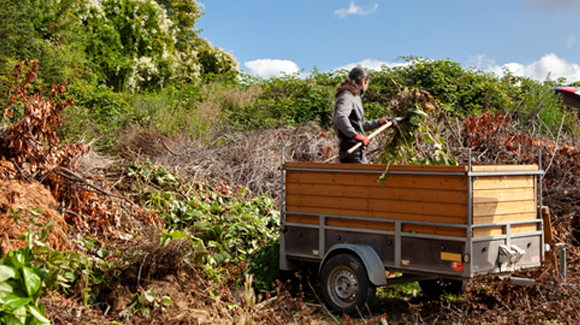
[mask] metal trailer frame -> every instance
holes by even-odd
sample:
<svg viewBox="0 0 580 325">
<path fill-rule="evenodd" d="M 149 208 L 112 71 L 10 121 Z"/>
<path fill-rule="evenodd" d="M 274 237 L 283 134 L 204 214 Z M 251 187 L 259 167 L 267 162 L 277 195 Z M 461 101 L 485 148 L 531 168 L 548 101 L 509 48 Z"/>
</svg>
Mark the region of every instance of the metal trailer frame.
<svg viewBox="0 0 580 325">
<path fill-rule="evenodd" d="M 467 280 L 477 276 L 487 274 L 489 270 L 473 270 L 473 247 L 474 243 L 496 240 L 503 240 L 509 248 L 512 240 L 522 237 L 540 236 L 540 264 L 543 259 L 545 251 L 544 243 L 543 220 L 540 210 L 542 205 L 542 175 L 543 177 L 541 150 L 538 154 L 539 159 L 538 163 L 539 171 L 507 171 L 473 172 L 471 161 L 471 148 L 468 153 L 468 172 L 434 172 L 412 171 L 389 171 L 389 174 L 449 175 L 459 175 L 468 177 L 468 225 L 463 225 L 433 222 L 411 221 L 388 219 L 365 218 L 343 215 L 319 214 L 285 211 L 285 170 L 292 170 L 306 171 L 311 170 L 319 171 L 322 169 L 296 168 L 285 167 L 284 160 L 284 149 L 282 149 L 281 158 L 281 195 L 280 214 L 281 222 L 280 245 L 280 270 L 292 270 L 300 268 L 300 261 L 317 262 L 322 266 L 328 253 L 325 250 L 326 230 L 353 231 L 346 227 L 326 226 L 326 218 L 350 219 L 365 221 L 377 221 L 395 223 L 395 231 L 367 229 L 357 229 L 356 233 L 380 234 L 394 236 L 394 263 L 383 263 L 384 269 L 380 270 L 367 269 L 370 279 L 376 279 L 379 272 L 385 278 L 385 270 L 405 273 L 409 275 L 408 280 L 398 279 L 389 279 L 389 284 L 402 283 L 437 277 L 445 277 L 451 279 Z M 537 217 L 535 221 L 509 222 L 473 225 L 473 211 L 472 182 L 474 178 L 482 176 L 509 176 L 511 175 L 525 175 L 536 176 L 536 198 L 537 206 L 536 213 Z M 465 242 L 466 251 L 462 256 L 463 272 L 440 270 L 442 269 L 431 270 L 425 267 L 397 265 L 396 261 L 401 261 L 402 239 L 407 237 L 450 241 Z M 292 226 L 304 228 L 319 229 L 319 251 L 316 256 L 304 254 L 290 253 L 286 252 L 285 232 L 288 226 Z M 466 229 L 466 237 L 458 237 L 401 232 L 402 224 L 418 224 L 423 225 L 462 228 Z M 286 223 L 285 214 L 312 216 L 319 216 L 319 225 L 312 225 L 293 223 Z M 473 230 L 477 228 L 489 227 L 492 226 L 505 226 L 505 234 L 499 235 L 473 238 Z M 519 224 L 530 224 L 537 223 L 537 231 L 518 234 L 512 234 L 510 230 L 511 226 Z M 382 171 L 332 169 L 333 172 L 364 173 L 382 174 Z M 368 267 L 367 258 L 374 259 L 374 257 L 363 256 L 361 252 L 351 249 L 353 253 L 358 254 Z M 382 281 L 371 281 L 376 285 L 387 285 Z"/>
</svg>

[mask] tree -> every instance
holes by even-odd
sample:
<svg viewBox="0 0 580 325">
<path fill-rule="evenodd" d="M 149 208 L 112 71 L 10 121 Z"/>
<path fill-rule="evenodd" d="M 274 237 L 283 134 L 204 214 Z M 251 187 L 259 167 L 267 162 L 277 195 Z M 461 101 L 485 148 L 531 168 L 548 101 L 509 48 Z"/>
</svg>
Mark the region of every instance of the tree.
<svg viewBox="0 0 580 325">
<path fill-rule="evenodd" d="M 233 71 L 237 73 L 237 62 L 233 56 L 200 37 L 195 25 L 202 15 L 203 6 L 194 0 L 0 0 L 0 18 L 3 22 L 0 27 L 0 97 L 7 92 L 9 75 L 15 63 L 26 59 L 39 58 L 41 66 L 39 74 L 41 84 L 59 83 L 69 78 L 81 78 L 93 84 L 105 85 L 119 91 L 140 91 L 161 88 L 173 82 L 196 82 L 209 74 L 222 74 Z"/>
<path fill-rule="evenodd" d="M 100 68 L 104 82 L 117 89 L 133 91 L 163 87 L 168 83 L 178 79 L 190 82 L 199 80 L 204 73 L 222 73 L 237 69 L 237 63 L 231 55 L 203 40 L 198 35 L 199 31 L 194 29 L 194 25 L 202 15 L 201 6 L 195 0 L 104 0 L 91 4 L 88 16 L 83 22 L 91 36 L 87 48 L 87 53 Z"/>
<path fill-rule="evenodd" d="M 41 65 L 39 76 L 44 83 L 52 83 L 57 84 L 75 76 L 75 70 L 83 70 L 78 68 L 87 64 L 84 58 L 83 33 L 76 17 L 69 13 L 77 11 L 78 2 L 74 0 L 0 0 L 0 48 L 0 96 L 4 96 L 11 77 L 8 77 L 16 63 L 28 59 L 39 59 Z"/>
</svg>

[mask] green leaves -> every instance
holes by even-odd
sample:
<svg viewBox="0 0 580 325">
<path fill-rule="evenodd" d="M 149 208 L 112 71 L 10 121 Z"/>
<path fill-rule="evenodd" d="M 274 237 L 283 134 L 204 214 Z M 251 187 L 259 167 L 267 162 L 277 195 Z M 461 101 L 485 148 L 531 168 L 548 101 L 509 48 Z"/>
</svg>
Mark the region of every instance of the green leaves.
<svg viewBox="0 0 580 325">
<path fill-rule="evenodd" d="M 22 297 L 15 294 L 10 294 L 3 299 L 4 301 L 4 305 L 8 307 L 10 307 L 16 309 L 28 304 L 32 301 L 32 297 Z"/>
<path fill-rule="evenodd" d="M 268 127 L 278 127 L 284 125 L 295 125 L 312 121 L 325 128 L 331 127 L 334 102 L 334 94 L 335 88 L 339 81 L 335 84 L 330 81 L 336 79 L 335 76 L 343 76 L 344 72 L 321 73 L 316 71 L 312 76 L 303 79 L 299 73 L 277 77 L 272 77 L 266 80 L 259 79 L 251 81 L 261 86 L 262 93 L 254 104 L 240 108 L 235 107 L 225 108 L 231 120 L 237 127 L 245 129 Z"/>
<path fill-rule="evenodd" d="M 28 295 L 32 297 L 36 295 L 39 291 L 41 286 L 41 280 L 46 277 L 47 273 L 46 271 L 42 272 L 44 277 L 42 277 L 37 273 L 42 273 L 38 269 L 36 270 L 30 267 L 22 267 L 22 276 Z"/>
<path fill-rule="evenodd" d="M 18 250 L 9 252 L 4 258 L 0 259 L 0 323 L 13 324 L 50 324 L 50 322 L 45 316 L 45 312 L 44 305 L 38 303 L 43 289 L 45 285 L 44 281 L 48 274 L 48 271 L 42 268 L 31 266 L 34 258 L 33 252 L 28 248 L 22 248 Z"/>
<path fill-rule="evenodd" d="M 389 103 L 393 112 L 397 116 L 405 116 L 406 120 L 400 122 L 396 127 L 392 137 L 385 147 L 385 150 L 380 159 L 380 163 L 387 164 L 443 165 L 455 165 L 457 163 L 449 154 L 445 145 L 445 141 L 438 133 L 438 127 L 433 125 L 434 121 L 430 120 L 428 114 L 424 111 L 429 111 L 440 108 L 436 100 L 426 91 L 414 88 L 403 86 L 391 80 L 399 92 L 398 96 L 392 99 Z M 384 176 L 379 181 L 384 182 Z M 421 138 L 424 143 L 420 143 Z"/>
<path fill-rule="evenodd" d="M 38 323 L 43 324 L 50 324 L 50 320 L 45 317 L 45 307 L 44 305 L 40 305 L 39 307 L 32 305 L 30 305 L 25 308 L 30 312 L 30 314 L 35 318 Z"/>
<path fill-rule="evenodd" d="M 9 266 L 4 265 L 0 265 L 0 283 L 1 283 L 11 278 L 15 278 L 17 275 L 18 274 L 14 268 Z"/>
<path fill-rule="evenodd" d="M 224 184 L 219 193 L 207 184 L 201 183 L 191 184 L 188 188 L 170 173 L 159 166 L 148 164 L 129 166 L 129 174 L 143 181 L 142 186 L 143 191 L 140 196 L 146 206 L 154 209 L 164 218 L 165 228 L 170 230 L 163 233 L 160 246 L 166 246 L 170 241 L 189 240 L 196 249 L 195 259 L 204 266 L 210 275 L 217 278 L 224 277 L 222 269 L 228 264 L 236 264 L 249 261 L 252 254 L 277 237 L 275 230 L 279 228 L 279 212 L 272 207 L 274 200 L 268 194 L 249 199 L 247 189 L 241 188 L 235 192 Z M 180 193 L 188 193 L 187 197 Z"/>
</svg>

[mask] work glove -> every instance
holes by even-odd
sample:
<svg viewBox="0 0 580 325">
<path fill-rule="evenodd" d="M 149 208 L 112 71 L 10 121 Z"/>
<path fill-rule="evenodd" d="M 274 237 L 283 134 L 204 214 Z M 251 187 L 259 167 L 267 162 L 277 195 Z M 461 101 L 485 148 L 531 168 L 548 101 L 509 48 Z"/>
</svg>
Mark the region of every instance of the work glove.
<svg viewBox="0 0 580 325">
<path fill-rule="evenodd" d="M 394 125 L 392 126 L 397 126 L 398 121 L 397 120 L 395 117 L 383 117 L 382 122 L 381 124 L 383 125 L 387 123 L 388 122 L 390 122 Z"/>
<path fill-rule="evenodd" d="M 364 146 L 368 146 L 370 142 L 370 141 L 367 136 L 362 135 L 358 134 L 352 139 L 355 141 L 360 142 L 364 144 Z"/>
</svg>

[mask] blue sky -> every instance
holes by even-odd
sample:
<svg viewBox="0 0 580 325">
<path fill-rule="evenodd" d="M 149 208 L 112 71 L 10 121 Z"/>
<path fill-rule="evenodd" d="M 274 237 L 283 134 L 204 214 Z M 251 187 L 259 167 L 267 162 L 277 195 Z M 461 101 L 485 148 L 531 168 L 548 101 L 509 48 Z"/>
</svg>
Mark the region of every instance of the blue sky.
<svg viewBox="0 0 580 325">
<path fill-rule="evenodd" d="M 399 56 L 416 56 L 434 60 L 447 59 L 461 63 L 464 67 L 474 67 L 498 73 L 505 67 L 518 75 L 523 75 L 544 81 L 550 72 L 550 79 L 566 77 L 569 82 L 580 81 L 580 0 L 406 0 L 284 0 L 200 0 L 205 13 L 195 27 L 204 29 L 200 35 L 215 45 L 232 52 L 246 73 L 266 77 L 303 70 L 306 74 L 315 67 L 322 71 L 351 67 L 359 64 L 371 68 L 378 68 L 384 64 L 390 66 L 402 63 Z"/>
</svg>

